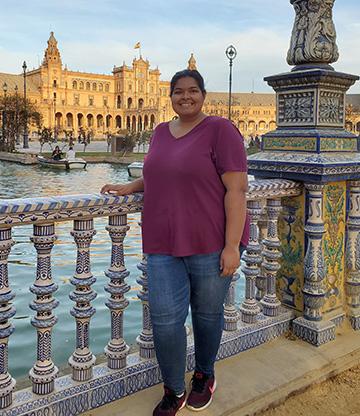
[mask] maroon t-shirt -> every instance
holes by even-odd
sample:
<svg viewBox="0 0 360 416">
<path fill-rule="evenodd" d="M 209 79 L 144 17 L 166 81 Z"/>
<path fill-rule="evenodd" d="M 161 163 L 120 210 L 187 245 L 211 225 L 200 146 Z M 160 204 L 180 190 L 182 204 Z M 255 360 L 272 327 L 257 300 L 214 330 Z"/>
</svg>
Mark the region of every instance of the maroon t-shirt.
<svg viewBox="0 0 360 416">
<path fill-rule="evenodd" d="M 218 117 L 208 116 L 188 133 L 177 139 L 170 132 L 168 122 L 159 124 L 154 131 L 149 152 L 145 159 L 143 172 L 144 184 L 144 200 L 142 230 L 143 234 L 143 252 L 149 254 L 165 254 L 175 256 L 185 256 L 210 253 L 222 250 L 225 244 L 225 217 L 224 198 L 226 190 L 220 177 L 223 173 L 231 171 L 247 172 L 246 154 L 242 136 L 229 120 Z M 241 243 L 247 245 L 249 237 L 249 222 L 247 218 Z"/>
</svg>

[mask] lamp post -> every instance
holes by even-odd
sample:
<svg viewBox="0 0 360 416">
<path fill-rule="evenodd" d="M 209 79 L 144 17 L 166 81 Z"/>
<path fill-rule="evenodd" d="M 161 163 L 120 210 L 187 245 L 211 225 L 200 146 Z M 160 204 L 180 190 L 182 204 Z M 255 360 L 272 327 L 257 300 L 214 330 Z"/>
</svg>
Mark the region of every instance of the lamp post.
<svg viewBox="0 0 360 416">
<path fill-rule="evenodd" d="M 228 119 L 231 120 L 231 99 L 232 79 L 232 71 L 233 61 L 235 58 L 237 54 L 237 52 L 234 46 L 230 45 L 226 50 L 225 53 L 227 57 L 229 60 L 229 98 L 228 109 L 229 107 L 228 114 Z"/>
<path fill-rule="evenodd" d="M 6 103 L 7 85 L 5 81 L 3 85 L 4 101 L 2 115 L 2 140 L 4 145 L 5 145 L 6 139 Z"/>
<path fill-rule="evenodd" d="M 24 124 L 23 143 L 23 148 L 29 148 L 28 137 L 28 120 L 27 107 L 26 88 L 26 72 L 27 66 L 25 60 L 22 67 L 23 71 L 24 85 Z"/>
<path fill-rule="evenodd" d="M 15 125 L 16 143 L 18 145 L 20 144 L 19 131 L 19 114 L 18 95 L 18 87 L 19 86 L 15 85 Z"/>
</svg>

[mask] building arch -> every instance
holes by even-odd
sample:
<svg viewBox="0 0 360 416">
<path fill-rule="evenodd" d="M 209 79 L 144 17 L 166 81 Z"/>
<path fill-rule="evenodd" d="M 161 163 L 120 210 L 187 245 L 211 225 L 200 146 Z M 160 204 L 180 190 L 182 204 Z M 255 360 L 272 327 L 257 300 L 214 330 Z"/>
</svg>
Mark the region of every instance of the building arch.
<svg viewBox="0 0 360 416">
<path fill-rule="evenodd" d="M 100 82 L 98 87 L 99 91 L 103 91 L 103 84 L 101 83 Z"/>
<path fill-rule="evenodd" d="M 82 81 L 80 81 L 79 85 L 79 89 L 82 89 L 83 91 L 84 87 L 84 82 Z"/>
<path fill-rule="evenodd" d="M 55 117 L 55 126 L 58 128 L 62 127 L 62 113 L 60 112 L 56 112 Z"/>
<path fill-rule="evenodd" d="M 91 113 L 87 115 L 87 127 L 91 128 L 92 126 L 93 128 L 94 122 L 94 118 L 93 113 L 92 115 Z"/>
<path fill-rule="evenodd" d="M 260 121 L 259 121 L 258 125 L 258 129 L 261 130 L 265 130 L 266 128 L 266 122 L 262 120 Z"/>
<path fill-rule="evenodd" d="M 139 131 L 139 132 L 143 130 L 142 117 L 140 114 L 138 117 L 137 127 L 137 131 Z"/>
<path fill-rule="evenodd" d="M 73 128 L 73 114 L 71 113 L 67 113 L 66 116 L 66 126 L 68 129 Z"/>
<path fill-rule="evenodd" d="M 78 123 L 77 123 L 79 128 L 83 127 L 84 123 L 84 115 L 82 113 L 78 113 L 77 115 L 77 119 Z"/>
<path fill-rule="evenodd" d="M 274 121 L 270 121 L 269 125 L 269 129 L 271 130 L 275 130 L 276 128 L 276 122 Z"/>
<path fill-rule="evenodd" d="M 247 126 L 245 121 L 241 120 L 239 122 L 239 129 L 241 132 L 245 132 L 247 130 Z"/>
<path fill-rule="evenodd" d="M 120 115 L 117 115 L 115 118 L 115 127 L 121 129 L 122 125 L 122 119 Z"/>
<path fill-rule="evenodd" d="M 112 128 L 112 117 L 110 114 L 106 116 L 106 127 L 107 129 Z"/>
<path fill-rule="evenodd" d="M 149 123 L 149 118 L 147 114 L 144 116 L 144 129 L 145 131 L 148 127 Z"/>
<path fill-rule="evenodd" d="M 352 122 L 348 120 L 347 122 L 346 120 L 345 126 L 346 130 L 351 131 L 349 132 L 353 131 L 353 124 Z"/>
<path fill-rule="evenodd" d="M 248 130 L 251 131 L 255 131 L 256 129 L 256 125 L 255 121 L 252 120 L 248 122 Z"/>
<path fill-rule="evenodd" d="M 100 129 L 104 126 L 104 122 L 103 115 L 99 114 L 98 114 L 96 118 L 97 122 L 97 128 Z"/>
<path fill-rule="evenodd" d="M 106 84 L 105 87 L 105 92 L 109 92 L 109 84 Z"/>
<path fill-rule="evenodd" d="M 144 101 L 141 97 L 138 101 L 138 109 L 143 109 Z"/>
<path fill-rule="evenodd" d="M 150 129 L 153 129 L 155 126 L 155 115 L 153 114 L 151 114 L 150 119 Z"/>
<path fill-rule="evenodd" d="M 130 96 L 127 101 L 127 108 L 130 109 L 132 108 L 132 99 Z"/>
<path fill-rule="evenodd" d="M 116 108 L 119 109 L 121 108 L 121 96 L 119 95 L 117 95 L 116 104 Z"/>
<path fill-rule="evenodd" d="M 77 86 L 77 82 L 75 79 L 72 83 L 72 87 L 73 89 L 77 89 L 78 85 Z"/>
<path fill-rule="evenodd" d="M 137 125 L 136 120 L 136 116 L 134 116 L 136 115 L 132 116 L 131 125 L 131 129 L 132 131 L 136 131 L 136 123 Z"/>
<path fill-rule="evenodd" d="M 130 116 L 127 116 L 126 121 L 126 127 L 129 132 L 131 128 L 131 123 Z"/>
<path fill-rule="evenodd" d="M 92 85 L 92 89 L 93 91 L 97 91 L 97 84 L 94 82 Z"/>
<path fill-rule="evenodd" d="M 86 90 L 90 90 L 90 82 L 86 82 L 85 90 L 86 88 Z"/>
</svg>

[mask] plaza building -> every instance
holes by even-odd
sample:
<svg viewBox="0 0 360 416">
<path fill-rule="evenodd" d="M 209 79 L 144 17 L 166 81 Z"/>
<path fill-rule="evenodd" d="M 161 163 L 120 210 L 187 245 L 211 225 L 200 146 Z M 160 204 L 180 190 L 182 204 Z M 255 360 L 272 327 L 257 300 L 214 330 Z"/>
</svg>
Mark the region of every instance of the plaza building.
<svg viewBox="0 0 360 416">
<path fill-rule="evenodd" d="M 154 128 L 155 124 L 172 119 L 175 115 L 172 109 L 170 99 L 170 82 L 159 79 L 161 74 L 158 68 L 150 68 L 150 63 L 141 56 L 133 60 L 131 66 L 125 64 L 114 66 L 112 72 L 107 75 L 75 71 L 69 69 L 63 65 L 57 41 L 53 32 L 50 33 L 42 64 L 37 68 L 26 73 L 26 87 L 27 97 L 35 104 L 42 116 L 42 125 L 51 129 L 60 137 L 71 131 L 75 137 L 81 131 L 88 133 L 97 138 L 104 138 L 107 134 L 122 130 L 141 131 Z M 246 138 L 263 134 L 276 128 L 276 103 L 275 94 L 253 93 L 232 93 L 231 118 Z M 223 92 L 207 92 L 204 108 L 206 114 L 228 117 L 228 94 Z M 347 128 L 354 132 L 360 132 L 360 95 L 350 95 L 347 116 Z M 13 94 L 17 86 L 19 94 L 23 94 L 24 74 L 19 75 L 0 73 L 0 94 L 4 94 L 1 87 L 6 84 L 8 94 Z M 187 68 L 196 69 L 196 61 L 192 53 Z M 38 126 L 30 126 L 30 136 L 37 137 Z"/>
</svg>

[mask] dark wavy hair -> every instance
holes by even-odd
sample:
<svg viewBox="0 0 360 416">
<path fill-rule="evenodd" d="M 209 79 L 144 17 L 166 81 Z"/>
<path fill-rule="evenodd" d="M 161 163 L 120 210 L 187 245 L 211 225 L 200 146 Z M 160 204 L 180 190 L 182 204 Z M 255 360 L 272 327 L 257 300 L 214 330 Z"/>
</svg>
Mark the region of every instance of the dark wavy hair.
<svg viewBox="0 0 360 416">
<path fill-rule="evenodd" d="M 170 96 L 172 96 L 175 86 L 178 80 L 185 77 L 189 77 L 193 78 L 196 82 L 199 88 L 205 96 L 206 92 L 203 76 L 196 70 L 192 70 L 186 69 L 175 73 L 170 82 Z"/>
</svg>

